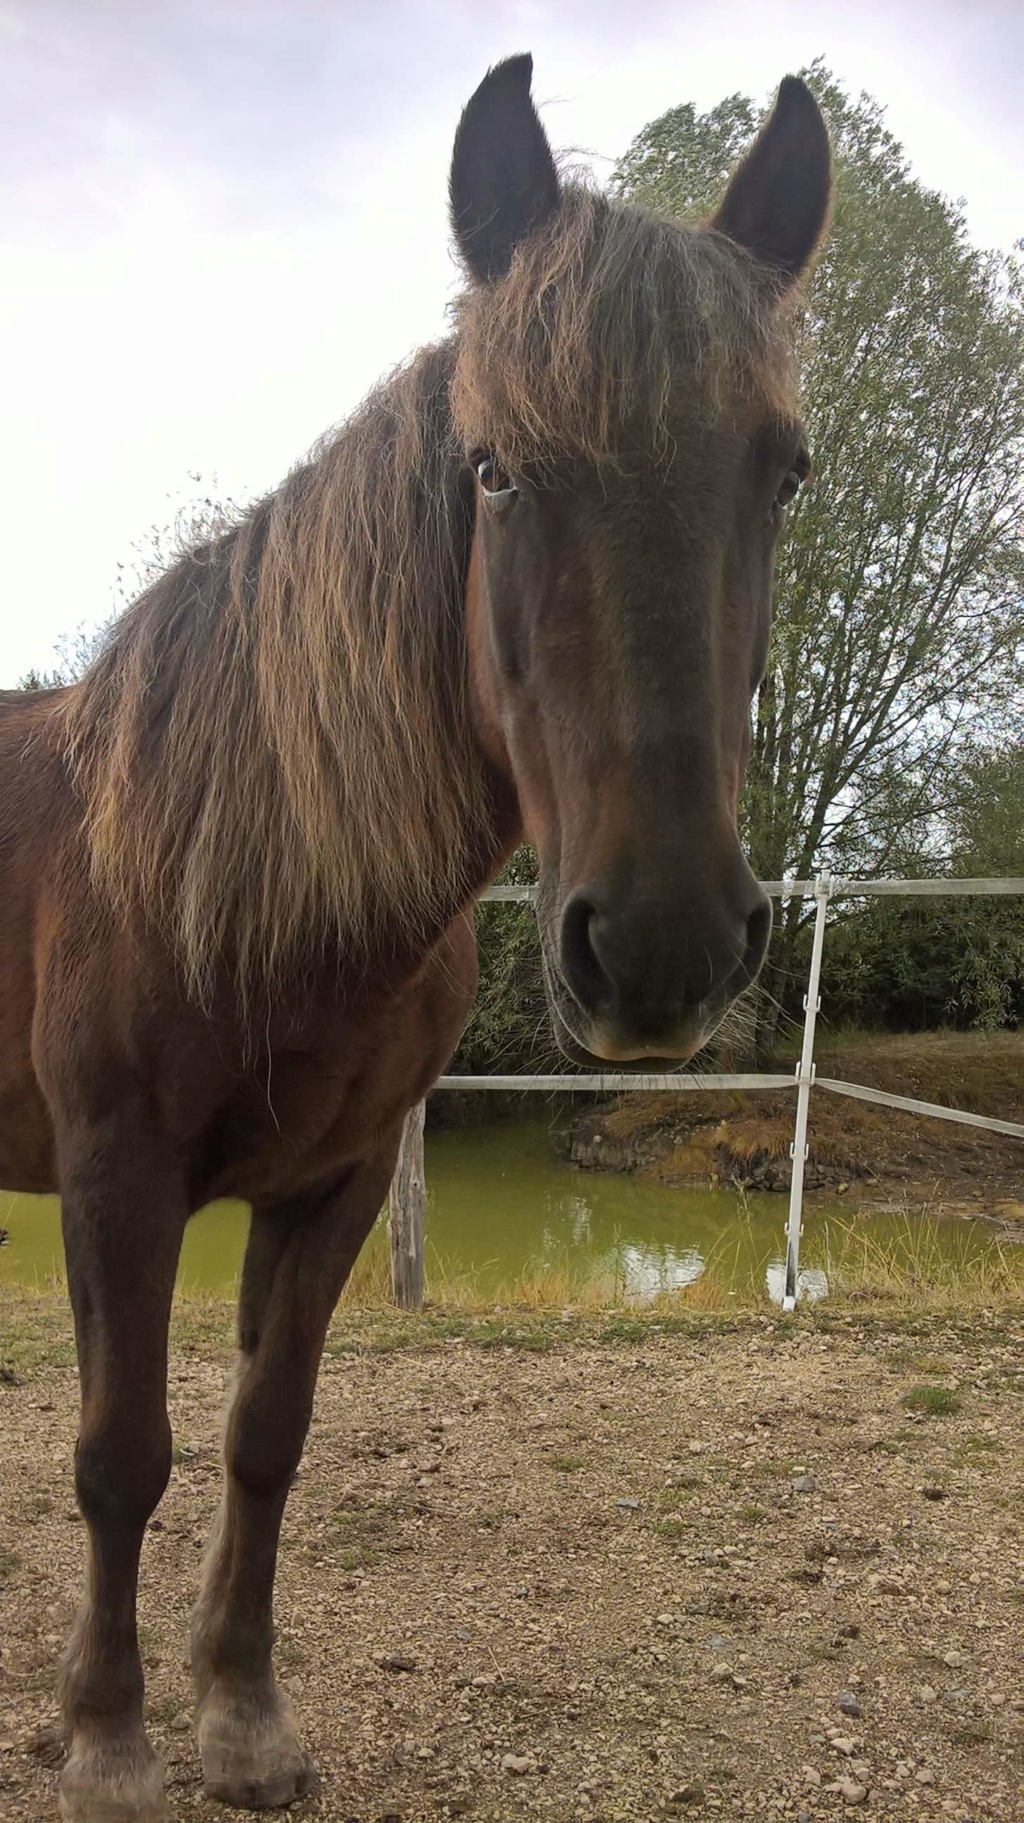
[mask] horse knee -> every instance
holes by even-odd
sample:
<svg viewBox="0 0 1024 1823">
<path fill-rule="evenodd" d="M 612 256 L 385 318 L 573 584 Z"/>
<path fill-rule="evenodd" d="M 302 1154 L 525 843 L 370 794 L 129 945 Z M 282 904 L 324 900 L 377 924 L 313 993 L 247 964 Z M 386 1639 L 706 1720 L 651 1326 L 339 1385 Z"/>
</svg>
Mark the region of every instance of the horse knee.
<svg viewBox="0 0 1024 1823">
<path fill-rule="evenodd" d="M 93 1526 L 113 1525 L 143 1529 L 166 1490 L 171 1468 L 172 1452 L 170 1425 L 165 1415 L 153 1420 L 149 1428 L 141 1434 L 137 1423 L 130 1425 L 113 1413 L 107 1414 L 101 1424 L 84 1424 L 75 1450 L 75 1481 L 78 1500 L 83 1515 Z"/>
<path fill-rule="evenodd" d="M 225 1465 L 232 1479 L 248 1494 L 258 1497 L 276 1495 L 289 1486 L 300 1462 L 310 1415 L 310 1404 L 286 1395 L 282 1389 L 275 1387 L 273 1399 L 241 1393 L 232 1414 L 225 1443 Z"/>
</svg>

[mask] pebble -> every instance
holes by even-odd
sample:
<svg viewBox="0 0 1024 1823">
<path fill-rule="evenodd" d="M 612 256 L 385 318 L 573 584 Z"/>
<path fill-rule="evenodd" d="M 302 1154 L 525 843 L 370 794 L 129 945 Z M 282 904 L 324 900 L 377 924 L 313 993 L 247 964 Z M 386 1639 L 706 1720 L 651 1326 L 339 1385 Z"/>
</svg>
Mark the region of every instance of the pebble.
<svg viewBox="0 0 1024 1823">
<path fill-rule="evenodd" d="M 867 1788 L 852 1777 L 843 1777 L 837 1781 L 834 1787 L 840 1794 L 848 1805 L 858 1805 L 866 1802 L 868 1794 Z"/>
<path fill-rule="evenodd" d="M 958 1668 L 963 1666 L 966 1661 L 964 1654 L 957 1650 L 951 1650 L 944 1655 L 943 1663 L 950 1668 Z"/>
<path fill-rule="evenodd" d="M 852 1737 L 840 1735 L 832 1736 L 830 1744 L 835 1751 L 846 1757 L 851 1757 L 856 1749 L 856 1742 Z"/>
<path fill-rule="evenodd" d="M 854 1719 L 861 1719 L 863 1712 L 861 1706 L 856 1697 L 851 1691 L 842 1691 L 837 1702 L 842 1713 Z"/>
<path fill-rule="evenodd" d="M 519 1756 L 511 1753 L 507 1753 L 502 1756 L 500 1764 L 502 1770 L 517 1775 L 524 1775 L 535 1769 L 536 1762 L 529 1756 Z"/>
<path fill-rule="evenodd" d="M 640 1509 L 641 1503 L 638 1499 L 628 1498 L 617 1499 L 615 1503 L 617 1508 L 632 1511 L 636 1511 Z"/>
<path fill-rule="evenodd" d="M 934 1703 L 937 1699 L 937 1691 L 931 1686 L 926 1684 L 921 1687 L 919 1691 L 919 1699 L 922 1703 L 927 1704 Z"/>
<path fill-rule="evenodd" d="M 930 1767 L 922 1766 L 916 1770 L 914 1776 L 917 1783 L 923 1785 L 933 1785 L 935 1782 L 935 1773 Z"/>
<path fill-rule="evenodd" d="M 794 1493 L 805 1494 L 813 1493 L 817 1486 L 816 1477 L 812 1474 L 804 1474 L 794 1478 L 792 1485 Z"/>
<path fill-rule="evenodd" d="M 710 1676 L 712 1681 L 721 1682 L 732 1682 L 733 1678 L 733 1670 L 731 1666 L 727 1664 L 717 1664 L 711 1667 Z"/>
</svg>

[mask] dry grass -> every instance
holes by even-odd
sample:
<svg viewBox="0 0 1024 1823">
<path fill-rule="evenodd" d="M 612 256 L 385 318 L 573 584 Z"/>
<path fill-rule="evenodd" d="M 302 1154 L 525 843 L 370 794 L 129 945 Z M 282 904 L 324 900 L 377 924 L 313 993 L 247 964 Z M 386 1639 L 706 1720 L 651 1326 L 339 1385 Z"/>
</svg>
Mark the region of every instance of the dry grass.
<svg viewBox="0 0 1024 1823">
<path fill-rule="evenodd" d="M 854 1217 L 829 1217 L 827 1250 L 822 1263 L 829 1282 L 828 1308 L 928 1314 L 1018 1309 L 1024 1306 L 1024 1247 L 994 1231 L 979 1250 L 976 1229 L 954 1221 L 937 1206 L 923 1213 L 908 1207 L 888 1225 L 883 1241 Z M 772 1310 L 761 1264 L 751 1265 L 748 1231 L 742 1216 L 724 1228 L 705 1258 L 703 1273 L 691 1283 L 652 1298 L 631 1291 L 623 1276 L 580 1257 L 535 1267 L 496 1284 L 489 1274 L 485 1291 L 478 1273 L 452 1266 L 428 1247 L 427 1304 L 436 1311 L 475 1315 L 511 1311 L 584 1315 L 623 1311 L 656 1319 L 667 1314 Z M 393 1309 L 386 1248 L 370 1245 L 360 1259 L 342 1301 L 343 1309 L 374 1313 Z"/>
<path fill-rule="evenodd" d="M 922 1213 L 907 1207 L 886 1232 L 884 1243 L 855 1221 L 830 1220 L 829 1237 L 839 1236 L 838 1245 L 831 1244 L 824 1266 L 829 1280 L 829 1301 L 840 1305 L 874 1303 L 936 1312 L 1011 1307 L 1019 1309 L 1024 1298 L 1024 1247 L 993 1232 L 986 1246 L 978 1251 L 973 1231 L 963 1224 L 953 1225 L 940 1209 Z"/>
<path fill-rule="evenodd" d="M 885 1090 L 996 1117 L 1020 1120 L 1024 1101 L 1024 1031 L 948 1031 L 883 1034 L 850 1030 L 820 1035 L 816 1050 L 819 1074 L 861 1081 Z"/>
</svg>

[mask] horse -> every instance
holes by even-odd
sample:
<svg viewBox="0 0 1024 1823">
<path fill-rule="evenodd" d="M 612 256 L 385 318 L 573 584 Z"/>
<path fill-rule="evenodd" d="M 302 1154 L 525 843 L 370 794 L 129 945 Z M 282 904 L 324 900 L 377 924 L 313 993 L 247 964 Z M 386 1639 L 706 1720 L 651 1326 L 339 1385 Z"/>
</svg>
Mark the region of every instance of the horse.
<svg viewBox="0 0 1024 1823">
<path fill-rule="evenodd" d="M 87 672 L 67 688 L 5 693 L 0 704 L 0 1183 L 26 1191 L 58 1191 L 82 1391 L 74 1483 L 88 1538 L 87 1591 L 60 1669 L 66 1752 L 59 1799 L 67 1823 L 159 1823 L 168 1816 L 161 1764 L 146 1734 L 135 1603 L 142 1536 L 168 1482 L 172 1456 L 166 1401 L 169 1314 L 182 1234 L 193 1212 L 222 1195 L 252 1207 L 239 1295 L 237 1371 L 225 1429 L 223 1493 L 191 1630 L 198 1745 L 206 1792 L 239 1807 L 285 1806 L 312 1788 L 317 1775 L 272 1664 L 272 1597 L 281 1518 L 306 1437 L 323 1342 L 338 1296 L 389 1189 L 402 1123 L 453 1053 L 476 986 L 471 905 L 525 835 L 539 855 L 538 919 L 548 1002 L 561 1047 L 576 1062 L 687 1061 L 759 968 L 770 911 L 739 844 L 737 804 L 769 634 L 772 555 L 785 509 L 811 470 L 796 400 L 799 281 L 822 234 L 830 191 L 828 135 L 810 90 L 790 77 L 709 221 L 686 227 L 560 173 L 531 98 L 532 59 L 518 55 L 491 69 L 461 115 L 450 168 L 451 220 L 466 282 L 446 338 L 410 358 L 271 495 L 184 554 L 125 611 Z"/>
</svg>

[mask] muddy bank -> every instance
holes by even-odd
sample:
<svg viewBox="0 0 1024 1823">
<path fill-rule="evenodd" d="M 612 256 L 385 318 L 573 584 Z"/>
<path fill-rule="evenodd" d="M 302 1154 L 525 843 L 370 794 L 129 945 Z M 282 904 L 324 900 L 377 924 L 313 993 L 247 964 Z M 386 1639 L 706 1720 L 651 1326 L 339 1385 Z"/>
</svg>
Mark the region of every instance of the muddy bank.
<svg viewBox="0 0 1024 1823">
<path fill-rule="evenodd" d="M 791 1184 L 790 1141 L 792 1137 L 792 1115 L 787 1119 L 785 1104 L 756 1118 L 745 1118 L 742 1108 L 720 1120 L 682 1113 L 665 1098 L 650 1097 L 646 1106 L 606 1104 L 574 1120 L 569 1130 L 555 1136 L 555 1143 L 565 1160 L 582 1169 L 637 1174 L 662 1183 L 730 1185 L 746 1189 L 785 1191 Z M 878 1178 L 851 1145 L 824 1146 L 820 1136 L 804 1167 L 807 1190 L 832 1189 L 843 1195 L 855 1180 L 877 1185 Z"/>
<path fill-rule="evenodd" d="M 559 1140 L 565 1156 L 580 1168 L 634 1173 L 666 1183 L 727 1183 L 758 1190 L 789 1190 L 794 1095 L 788 1092 L 692 1096 L 629 1095 L 582 1111 Z M 1004 1215 L 1010 1221 L 1024 1216 L 1024 1140 L 843 1099 L 820 1090 L 812 1096 L 806 1188 L 879 1197 L 895 1193 L 916 1201 L 946 1200 Z M 917 1098 L 1024 1123 L 1024 1034 L 939 1034 L 837 1040 L 819 1047 L 818 1073 Z M 776 1067 L 791 1068 L 793 1059 L 785 1058 Z"/>
</svg>

